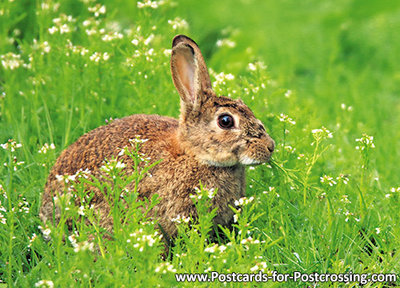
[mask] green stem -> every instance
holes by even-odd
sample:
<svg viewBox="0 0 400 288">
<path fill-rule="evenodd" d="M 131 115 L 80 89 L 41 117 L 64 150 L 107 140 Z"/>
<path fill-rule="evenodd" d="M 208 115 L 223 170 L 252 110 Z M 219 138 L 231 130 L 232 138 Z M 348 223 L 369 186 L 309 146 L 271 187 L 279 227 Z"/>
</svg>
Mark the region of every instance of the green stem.
<svg viewBox="0 0 400 288">
<path fill-rule="evenodd" d="M 9 287 L 13 287 L 12 270 L 12 262 L 13 258 L 12 255 L 13 249 L 14 227 L 14 213 L 12 205 L 12 192 L 11 194 L 13 183 L 13 161 L 12 156 L 10 151 L 9 156 L 9 166 L 8 164 L 9 174 L 7 191 L 8 205 L 8 213 L 9 217 L 8 218 L 9 230 L 8 257 L 8 270 L 7 268 L 8 283 Z"/>
<path fill-rule="evenodd" d="M 319 145 L 319 141 L 317 140 L 316 139 L 316 144 L 313 155 L 311 163 L 306 172 L 306 174 L 303 187 L 303 201 L 305 206 L 306 204 L 307 193 L 308 183 L 309 177 L 311 173 L 311 171 L 314 165 L 318 158 L 317 152 L 318 150 Z"/>
</svg>

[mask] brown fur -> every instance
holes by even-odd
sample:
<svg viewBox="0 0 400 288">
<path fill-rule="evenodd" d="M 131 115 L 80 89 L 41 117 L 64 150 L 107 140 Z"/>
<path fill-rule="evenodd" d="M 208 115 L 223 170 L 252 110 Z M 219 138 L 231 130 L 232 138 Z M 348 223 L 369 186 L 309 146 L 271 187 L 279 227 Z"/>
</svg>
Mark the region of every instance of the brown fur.
<svg viewBox="0 0 400 288">
<path fill-rule="evenodd" d="M 199 186 L 199 181 L 208 188 L 214 188 L 219 190 L 212 201 L 213 206 L 218 208 L 214 224 L 229 225 L 234 214 L 228 205 L 234 205 L 234 201 L 245 195 L 245 174 L 244 165 L 264 163 L 268 161 L 274 148 L 274 142 L 267 134 L 263 125 L 241 100 L 233 100 L 222 96 L 218 98 L 213 91 L 205 63 L 198 47 L 194 41 L 182 35 L 174 38 L 171 60 L 171 70 L 174 83 L 181 97 L 181 113 L 180 120 L 156 115 L 132 115 L 93 130 L 81 137 L 61 154 L 50 172 L 43 196 L 40 216 L 43 222 L 53 220 L 53 197 L 63 193 L 63 184 L 56 180 L 56 175 L 73 175 L 80 169 L 88 169 L 95 175 L 100 175 L 100 169 L 104 160 L 117 156 L 121 148 L 129 145 L 129 140 L 139 135 L 141 139 L 149 139 L 143 145 L 141 151 L 151 158 L 151 162 L 161 159 L 163 160 L 149 171 L 153 177 L 147 176 L 139 183 L 138 192 L 140 197 L 150 199 L 155 193 L 161 197 L 160 203 L 153 209 L 152 214 L 156 214 L 162 229 L 171 237 L 176 236 L 176 228 L 171 219 L 179 215 L 187 217 L 190 215 L 196 217 L 196 210 L 189 195 L 194 193 L 194 189 Z M 97 211 L 101 212 L 101 225 L 112 233 L 112 220 L 109 216 L 110 208 L 101 190 L 91 187 L 95 194 L 92 203 Z M 231 114 L 235 121 L 235 126 L 231 129 L 221 129 L 217 123 L 220 114 Z M 125 155 L 122 159 L 126 165 L 126 173 L 132 173 L 132 160 Z M 58 206 L 54 217 L 58 223 L 60 214 Z"/>
</svg>

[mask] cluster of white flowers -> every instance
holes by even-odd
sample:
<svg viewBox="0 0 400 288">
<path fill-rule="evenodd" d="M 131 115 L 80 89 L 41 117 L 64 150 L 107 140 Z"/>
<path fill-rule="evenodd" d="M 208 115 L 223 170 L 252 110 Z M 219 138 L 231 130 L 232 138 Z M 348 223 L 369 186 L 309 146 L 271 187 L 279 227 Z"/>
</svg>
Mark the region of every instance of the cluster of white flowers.
<svg viewBox="0 0 400 288">
<path fill-rule="evenodd" d="M 250 268 L 250 271 L 253 272 L 260 271 L 265 272 L 265 269 L 267 269 L 267 263 L 265 262 L 258 262 L 260 263 L 256 263 L 256 265 Z"/>
<path fill-rule="evenodd" d="M 357 218 L 354 213 L 347 210 L 342 213 L 346 216 L 345 221 L 346 222 L 347 222 L 352 218 L 357 222 L 361 221 L 360 220 L 360 218 Z"/>
<path fill-rule="evenodd" d="M 176 17 L 176 18 L 172 20 L 168 20 L 168 24 L 171 25 L 173 30 L 184 29 L 188 29 L 189 26 L 186 20 L 179 18 L 181 17 Z"/>
<path fill-rule="evenodd" d="M 35 232 L 34 234 L 33 232 L 32 237 L 29 237 L 28 235 L 29 243 L 27 247 L 28 247 L 28 248 L 32 246 L 32 244 L 38 237 Z"/>
<path fill-rule="evenodd" d="M 227 38 L 223 39 L 221 39 L 217 40 L 216 45 L 218 47 L 223 47 L 234 48 L 236 46 L 236 42 L 233 41 Z"/>
<path fill-rule="evenodd" d="M 322 177 L 320 177 L 320 182 L 328 185 L 331 186 L 337 185 L 338 183 L 342 183 L 346 185 L 348 184 L 349 180 L 348 175 L 341 174 L 335 178 L 331 176 L 325 175 Z"/>
<path fill-rule="evenodd" d="M 291 90 L 287 90 L 284 95 L 284 97 L 289 98 L 290 98 L 290 97 L 293 93 L 293 91 Z"/>
<path fill-rule="evenodd" d="M 249 244 L 252 245 L 256 245 L 261 243 L 265 243 L 265 240 L 261 241 L 257 239 L 255 239 L 250 236 L 248 236 L 248 237 L 242 240 L 241 239 L 241 243 L 246 250 L 250 249 L 249 248 Z M 239 231 L 239 234 L 241 234 L 240 232 L 242 231 Z M 250 232 L 249 230 L 248 232 Z"/>
<path fill-rule="evenodd" d="M 176 217 L 172 218 L 171 217 L 171 221 L 178 224 L 185 223 L 189 223 L 190 221 L 190 217 L 188 217 L 182 216 L 178 214 Z"/>
<path fill-rule="evenodd" d="M 137 46 L 141 43 L 142 43 L 146 46 L 148 46 L 155 37 L 155 36 L 152 32 L 151 34 L 146 37 L 145 37 L 138 35 L 130 42 L 134 45 Z"/>
<path fill-rule="evenodd" d="M 349 181 L 349 176 L 351 175 L 347 175 L 341 174 L 337 177 L 336 176 L 336 180 L 340 183 L 344 183 L 343 184 L 347 185 Z"/>
<path fill-rule="evenodd" d="M 107 61 L 110 57 L 111 56 L 107 53 L 109 52 L 100 53 L 102 52 L 95 52 L 88 58 L 92 61 L 97 63 L 101 61 Z"/>
<path fill-rule="evenodd" d="M 77 181 L 76 180 L 76 175 L 71 175 L 65 174 L 63 175 L 56 175 L 55 177 L 57 181 L 62 182 L 67 184 L 68 183 Z"/>
<path fill-rule="evenodd" d="M 394 187 L 393 187 L 389 190 L 393 193 L 397 193 L 395 192 L 400 193 L 400 186 L 396 188 Z"/>
<path fill-rule="evenodd" d="M 100 15 L 104 15 L 106 12 L 106 8 L 105 6 L 100 4 L 97 4 L 93 7 L 88 7 L 88 11 L 94 14 L 95 17 L 99 17 Z"/>
<path fill-rule="evenodd" d="M 128 238 L 127 243 L 136 242 L 133 246 L 134 248 L 139 250 L 141 252 L 143 251 L 145 246 L 147 245 L 147 246 L 151 247 L 159 241 L 162 237 L 162 235 L 160 235 L 158 231 L 156 231 L 152 234 L 145 234 L 142 228 L 140 228 L 140 229 L 128 235 L 133 239 L 129 239 Z"/>
<path fill-rule="evenodd" d="M 42 154 L 46 154 L 47 153 L 49 149 L 54 150 L 56 148 L 54 144 L 55 143 L 51 143 L 50 145 L 47 143 L 45 143 L 38 151 L 38 153 Z"/>
<path fill-rule="evenodd" d="M 75 232 L 76 233 L 69 236 L 68 237 L 68 238 L 71 244 L 74 249 L 74 252 L 77 253 L 81 251 L 88 251 L 86 250 L 93 252 L 94 250 L 94 243 L 92 242 L 86 241 L 78 242 L 76 238 L 79 235 Z"/>
<path fill-rule="evenodd" d="M 44 227 L 43 227 L 39 225 L 38 227 L 42 234 L 44 239 L 47 241 L 49 241 L 51 238 L 50 233 L 51 235 L 51 231 L 49 227 L 48 226 Z"/>
<path fill-rule="evenodd" d="M 42 55 L 49 53 L 51 51 L 51 47 L 48 42 L 49 41 L 44 41 L 43 43 L 39 43 L 37 39 L 33 39 L 33 43 L 32 48 L 35 50 L 40 50 L 42 51 L 41 54 Z"/>
<path fill-rule="evenodd" d="M 119 171 L 125 168 L 126 166 L 126 164 L 121 161 L 118 161 L 117 159 L 113 159 L 109 161 L 105 161 L 103 165 L 100 168 L 101 171 L 108 173 L 116 171 Z"/>
<path fill-rule="evenodd" d="M 137 3 L 137 7 L 140 9 L 149 7 L 153 9 L 157 9 L 157 8 L 165 3 L 166 2 L 162 0 L 158 1 L 156 1 L 146 0 L 142 2 L 138 1 Z"/>
<path fill-rule="evenodd" d="M 360 143 L 360 146 L 358 146 L 354 147 L 358 150 L 363 150 L 371 148 L 375 148 L 375 146 L 373 142 L 374 138 L 373 136 L 370 136 L 364 133 L 361 138 L 355 140 L 355 141 Z"/>
<path fill-rule="evenodd" d="M 240 207 L 233 216 L 234 223 L 237 223 L 241 212 L 242 211 Z"/>
<path fill-rule="evenodd" d="M 130 67 L 134 67 L 136 62 L 133 60 L 136 58 L 143 57 L 145 58 L 147 62 L 153 62 L 153 59 L 156 54 L 154 49 L 152 48 L 147 49 L 147 48 L 142 47 L 141 50 L 138 49 L 134 51 L 133 55 L 130 57 L 126 58 L 125 62 L 124 64 Z M 152 34 L 145 39 L 141 36 L 137 36 L 139 37 L 133 39 L 131 42 L 133 45 L 138 46 L 142 43 L 147 47 L 154 38 L 154 34 Z M 147 79 L 147 74 L 144 74 L 144 78 Z M 142 73 L 140 70 L 138 73 L 140 76 Z"/>
<path fill-rule="evenodd" d="M 261 243 L 260 240 L 256 239 L 253 239 L 250 235 L 249 237 L 242 240 L 241 243 L 242 244 L 259 244 Z"/>
<path fill-rule="evenodd" d="M 11 139 L 9 139 L 6 143 L 2 144 L 0 144 L 0 147 L 11 152 L 12 153 L 14 153 L 16 150 L 17 149 L 22 147 L 22 144 L 18 143 L 15 141 Z M 18 161 L 16 156 L 12 155 L 12 160 L 13 158 L 11 165 L 12 166 L 14 171 L 17 171 L 18 167 L 19 166 L 25 163 L 24 161 Z M 9 164 L 6 162 L 2 164 L 5 166 L 8 167 Z"/>
<path fill-rule="evenodd" d="M 315 140 L 319 141 L 326 138 L 333 138 L 333 134 L 327 128 L 323 127 L 319 129 L 313 129 L 311 132 Z M 313 143 L 312 144 L 313 146 Z"/>
<path fill-rule="evenodd" d="M 5 224 L 7 223 L 7 219 L 5 217 L 1 212 L 7 213 L 7 209 L 3 206 L 2 207 L 2 203 L 0 200 L 0 222 L 1 224 Z M 7 199 L 7 195 L 6 192 L 1 184 L 0 185 L 0 191 L 4 198 Z"/>
<path fill-rule="evenodd" d="M 291 154 L 295 153 L 296 150 L 297 149 L 289 145 L 285 145 L 283 148 L 289 153 L 293 153 Z"/>
<path fill-rule="evenodd" d="M 161 273 L 166 274 L 168 272 L 176 273 L 177 271 L 171 263 L 167 262 L 162 262 L 156 267 L 155 272 L 157 273 Z"/>
<path fill-rule="evenodd" d="M 57 12 L 60 6 L 60 3 L 57 3 L 52 1 L 48 1 L 46 2 L 42 2 L 40 5 L 41 9 L 45 11 L 48 10 L 52 10 L 53 12 Z"/>
<path fill-rule="evenodd" d="M 322 177 L 320 177 L 320 182 L 326 184 L 330 186 L 333 186 L 337 184 L 337 183 L 332 176 L 325 175 Z"/>
<path fill-rule="evenodd" d="M 342 202 L 346 204 L 350 204 L 352 202 L 348 199 L 348 195 L 343 195 L 340 200 Z"/>
<path fill-rule="evenodd" d="M 108 42 L 118 39 L 123 39 L 123 34 L 122 34 L 118 32 L 110 32 L 108 33 L 104 35 L 103 35 L 101 39 L 106 42 Z"/>
<path fill-rule="evenodd" d="M 251 71 L 266 70 L 267 68 L 268 67 L 264 64 L 265 63 L 261 61 L 257 61 L 255 62 L 249 63 L 247 67 L 248 70 Z"/>
<path fill-rule="evenodd" d="M 18 166 L 20 166 L 24 164 L 26 162 L 22 161 L 18 161 L 16 156 L 13 156 L 13 160 L 12 165 L 14 171 L 17 171 L 18 170 Z M 5 162 L 3 165 L 6 167 L 8 167 L 8 163 Z"/>
<path fill-rule="evenodd" d="M 68 39 L 67 42 L 66 48 L 68 48 L 68 50 L 72 51 L 73 54 L 78 54 L 82 56 L 83 56 L 89 53 L 89 50 L 87 48 L 80 46 L 74 46 L 72 42 Z M 66 56 L 70 56 L 69 52 L 67 52 Z"/>
<path fill-rule="evenodd" d="M 268 187 L 268 191 L 263 191 L 263 194 L 269 194 L 269 193 L 274 191 L 275 193 L 276 189 L 275 187 L 270 187 L 272 186 Z"/>
<path fill-rule="evenodd" d="M 133 144 L 143 144 L 147 142 L 149 140 L 147 139 L 140 138 L 143 136 L 137 135 L 135 136 L 137 137 L 130 139 L 129 138 L 129 142 Z"/>
<path fill-rule="evenodd" d="M 16 207 L 13 207 L 13 211 L 14 211 L 16 210 L 16 211 L 21 212 L 27 214 L 28 214 L 30 210 L 29 205 L 29 204 L 26 200 L 26 198 L 22 198 L 21 202 L 20 200 L 17 205 L 17 210 L 14 208 L 16 208 Z"/>
<path fill-rule="evenodd" d="M 278 118 L 280 122 L 282 122 L 286 124 L 288 124 L 295 125 L 296 123 L 293 119 L 288 116 L 288 115 L 281 113 Z"/>
<path fill-rule="evenodd" d="M 203 189 L 203 191 L 197 187 L 193 188 L 195 189 L 196 194 L 191 194 L 189 197 L 192 199 L 200 200 L 204 196 L 205 196 L 210 199 L 214 198 L 217 192 L 218 191 L 213 188 L 207 189 Z"/>
<path fill-rule="evenodd" d="M 215 243 L 215 244 L 212 245 L 205 248 L 204 251 L 204 252 L 211 253 L 220 252 L 218 253 L 222 253 L 228 248 L 224 245 L 219 245 Z"/>
<path fill-rule="evenodd" d="M 57 32 L 59 32 L 61 34 L 66 34 L 72 32 L 72 28 L 68 25 L 71 23 L 77 22 L 75 21 L 77 20 L 70 15 L 61 14 L 59 18 L 54 18 L 52 21 L 54 25 L 48 29 L 48 31 L 50 34 L 54 34 Z"/>
<path fill-rule="evenodd" d="M 21 55 L 12 53 L 13 52 L 10 52 L 6 54 L 0 56 L 1 63 L 4 69 L 9 70 L 13 70 L 19 68 L 20 66 L 24 66 L 25 68 L 25 64 L 24 62 L 21 58 Z"/>
<path fill-rule="evenodd" d="M 342 111 L 343 110 L 352 111 L 353 109 L 353 107 L 351 106 L 347 106 L 346 104 L 342 103 L 341 106 Z"/>
<path fill-rule="evenodd" d="M 385 197 L 388 198 L 393 197 L 391 196 L 395 194 L 393 193 L 400 193 L 400 185 L 399 187 L 395 188 L 397 187 L 392 187 L 390 190 L 391 193 L 386 194 Z"/>
<path fill-rule="evenodd" d="M 234 206 L 245 206 L 249 204 L 254 201 L 254 197 L 253 196 L 249 197 L 251 198 L 243 197 L 238 200 L 235 200 L 234 204 L 236 205 Z"/>
<path fill-rule="evenodd" d="M 5 217 L 1 212 L 0 215 L 0 223 L 5 225 L 7 223 L 7 219 Z"/>
<path fill-rule="evenodd" d="M 54 287 L 54 283 L 50 280 L 42 280 L 38 281 L 36 284 L 35 282 L 35 287 L 43 287 L 52 288 Z"/>
<path fill-rule="evenodd" d="M 222 72 L 218 73 L 213 70 L 210 67 L 209 71 L 211 76 L 215 78 L 215 80 L 213 83 L 213 87 L 220 88 L 220 86 L 225 86 L 227 85 L 226 81 L 231 81 L 235 79 L 235 77 L 234 75 L 230 73 L 226 73 Z"/>
</svg>

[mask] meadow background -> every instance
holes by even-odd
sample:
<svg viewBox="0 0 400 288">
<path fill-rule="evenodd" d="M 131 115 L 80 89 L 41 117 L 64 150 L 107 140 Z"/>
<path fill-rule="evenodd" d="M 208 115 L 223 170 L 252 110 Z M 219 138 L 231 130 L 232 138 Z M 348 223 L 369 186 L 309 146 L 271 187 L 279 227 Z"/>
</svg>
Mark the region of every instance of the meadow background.
<svg viewBox="0 0 400 288">
<path fill-rule="evenodd" d="M 18 287 L 166 287 L 181 286 L 175 280 L 174 273 L 233 272 L 252 273 L 277 271 L 283 273 L 300 272 L 341 273 L 396 273 L 400 278 L 400 212 L 400 96 L 400 2 L 387 0 L 283 1 L 234 0 L 230 1 L 92 1 L 25 1 L 0 1 L 0 178 L 0 283 Z M 199 223 L 190 229 L 182 220 L 181 233 L 171 259 L 164 261 L 159 257 L 162 245 L 152 222 L 138 223 L 144 215 L 130 215 L 132 222 L 109 243 L 98 237 L 94 244 L 107 249 L 100 254 L 88 241 L 89 236 L 98 233 L 89 227 L 79 226 L 74 237 L 66 235 L 65 225 L 41 228 L 50 241 L 46 242 L 39 228 L 42 224 L 38 217 L 41 194 L 50 168 L 61 151 L 83 134 L 113 119 L 136 113 L 158 114 L 178 117 L 179 97 L 173 86 L 169 70 L 170 42 L 176 34 L 186 34 L 196 40 L 204 54 L 217 93 L 243 99 L 265 125 L 269 134 L 275 139 L 277 146 L 271 164 L 248 168 L 247 197 L 238 204 L 236 229 L 217 244 L 205 241 L 211 217 L 204 208 Z M 353 287 L 356 283 L 320 283 L 315 286 Z M 396 286 L 393 282 L 369 283 L 364 287 L 381 287 Z M 237 286 L 242 284 L 214 282 L 215 286 Z M 207 207 L 207 197 L 203 197 L 198 207 Z M 305 284 L 289 282 L 288 286 L 301 286 Z M 265 286 L 280 286 L 269 282 Z M 210 283 L 195 285 L 207 287 Z"/>
</svg>

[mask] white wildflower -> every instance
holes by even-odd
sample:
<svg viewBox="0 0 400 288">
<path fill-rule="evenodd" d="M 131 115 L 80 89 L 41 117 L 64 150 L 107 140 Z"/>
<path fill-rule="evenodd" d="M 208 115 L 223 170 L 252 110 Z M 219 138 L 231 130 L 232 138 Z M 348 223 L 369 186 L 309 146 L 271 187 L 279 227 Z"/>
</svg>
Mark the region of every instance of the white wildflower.
<svg viewBox="0 0 400 288">
<path fill-rule="evenodd" d="M 77 213 L 82 216 L 85 216 L 84 210 L 84 206 L 81 205 L 78 209 Z"/>
<path fill-rule="evenodd" d="M 216 252 L 218 248 L 218 244 L 214 244 L 213 246 L 207 247 L 204 249 L 204 252 L 210 253 L 214 253 Z"/>
<path fill-rule="evenodd" d="M 52 142 L 50 145 L 47 143 L 45 143 L 38 151 L 38 153 L 42 154 L 46 154 L 47 153 L 49 149 L 54 150 L 55 148 L 55 146 Z"/>
<path fill-rule="evenodd" d="M 182 29 L 188 29 L 188 25 L 187 21 L 178 17 L 176 17 L 176 18 L 172 20 L 168 20 L 168 24 L 171 25 L 173 30 Z"/>
<path fill-rule="evenodd" d="M 326 175 L 322 176 L 324 177 L 320 177 L 320 182 L 326 184 L 330 186 L 333 186 L 337 184 L 337 183 L 334 179 L 333 177 Z"/>
<path fill-rule="evenodd" d="M 156 267 L 155 272 L 157 273 L 161 273 L 166 274 L 168 272 L 176 273 L 177 270 L 175 269 L 171 263 L 167 262 L 162 262 Z"/>
<path fill-rule="evenodd" d="M 254 198 L 253 196 L 249 197 L 251 198 L 243 197 L 238 200 L 235 200 L 234 204 L 236 205 L 234 206 L 243 206 L 247 205 L 252 202 L 253 202 Z"/>
<path fill-rule="evenodd" d="M 4 143 L 5 144 L 0 144 L 0 148 L 1 147 L 5 150 L 10 150 L 11 152 L 15 152 L 15 150 L 22 147 L 22 144 L 18 143 L 15 141 L 11 139 L 9 139 L 8 142 Z"/>
<path fill-rule="evenodd" d="M 346 204 L 350 204 L 352 202 L 348 199 L 348 195 L 343 195 L 340 201 Z"/>
<path fill-rule="evenodd" d="M 288 115 L 281 113 L 279 117 L 278 118 L 280 122 L 283 122 L 288 124 L 295 125 L 296 123 L 293 119 L 288 116 Z"/>
<path fill-rule="evenodd" d="M 45 287 L 52 288 L 54 287 L 54 283 L 50 280 L 42 280 L 38 281 L 36 284 L 35 282 L 35 287 Z"/>
<path fill-rule="evenodd" d="M 354 147 L 358 150 L 362 150 L 372 148 L 372 149 L 376 147 L 375 146 L 373 142 L 374 138 L 373 136 L 370 136 L 364 133 L 361 138 L 354 140 L 362 145 Z"/>
<path fill-rule="evenodd" d="M 51 231 L 50 228 L 46 226 L 44 229 L 42 226 L 38 226 L 39 230 L 42 232 L 43 236 L 43 238 L 47 241 L 49 241 L 51 238 L 50 233 L 51 235 Z"/>
<path fill-rule="evenodd" d="M 0 223 L 2 224 L 6 224 L 7 222 L 7 220 L 1 212 L 0 215 Z"/>
<path fill-rule="evenodd" d="M 22 59 L 21 61 L 21 55 L 12 53 L 13 52 L 10 52 L 6 54 L 0 56 L 1 63 L 5 70 L 13 70 L 21 66 L 23 66 L 24 63 Z"/>
<path fill-rule="evenodd" d="M 171 221 L 178 224 L 185 223 L 189 223 L 190 221 L 190 217 L 188 217 L 182 216 L 178 214 L 175 218 L 171 218 Z"/>
<path fill-rule="evenodd" d="M 264 70 L 268 67 L 264 64 L 265 63 L 261 61 L 257 61 L 255 62 L 249 63 L 247 67 L 248 70 L 251 71 Z"/>
<path fill-rule="evenodd" d="M 293 94 L 292 90 L 287 90 L 284 95 L 286 98 L 291 98 L 289 97 Z"/>
<path fill-rule="evenodd" d="M 144 41 L 143 43 L 147 46 L 149 45 L 152 40 L 153 40 L 155 36 L 154 34 L 150 34 Z M 153 52 L 149 52 L 151 56 L 152 53 Z M 153 49 L 148 50 L 151 51 L 149 50 L 153 51 Z"/>
<path fill-rule="evenodd" d="M 146 0 L 142 2 L 138 1 L 137 3 L 137 7 L 140 9 L 149 7 L 153 9 L 157 9 L 160 6 L 164 4 L 164 2 L 163 0 L 157 1 Z"/>
<path fill-rule="evenodd" d="M 89 7 L 88 10 L 89 12 L 93 13 L 95 17 L 99 17 L 101 15 L 106 13 L 106 8 L 105 6 L 100 4 L 97 4 L 93 7 Z"/>
<path fill-rule="evenodd" d="M 216 45 L 219 47 L 225 47 L 234 48 L 236 46 L 236 42 L 233 41 L 229 39 L 225 38 L 226 39 L 221 39 L 217 40 Z"/>
<path fill-rule="evenodd" d="M 256 265 L 252 267 L 251 266 L 250 271 L 254 272 L 259 270 L 259 266 L 257 265 Z"/>
<path fill-rule="evenodd" d="M 53 26 L 48 29 L 48 30 L 50 34 L 53 34 L 57 32 L 58 30 L 59 29 L 55 26 Z"/>
<path fill-rule="evenodd" d="M 311 131 L 315 140 L 319 140 L 317 141 L 327 138 L 333 138 L 333 135 L 327 128 L 323 127 L 319 129 L 314 129 Z"/>
</svg>

